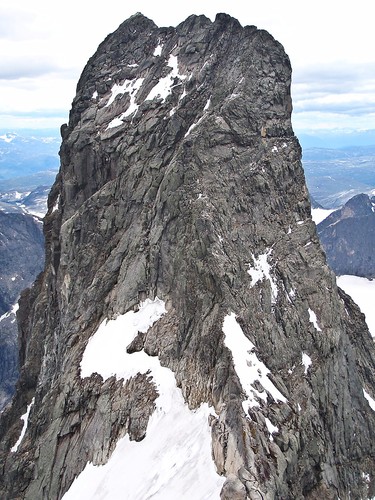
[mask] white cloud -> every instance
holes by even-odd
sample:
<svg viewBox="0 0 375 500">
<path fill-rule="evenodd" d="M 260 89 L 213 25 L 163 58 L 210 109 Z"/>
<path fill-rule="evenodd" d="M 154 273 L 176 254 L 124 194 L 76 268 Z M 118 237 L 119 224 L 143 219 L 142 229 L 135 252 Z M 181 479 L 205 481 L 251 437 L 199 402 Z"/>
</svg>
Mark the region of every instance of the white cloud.
<svg viewBox="0 0 375 500">
<path fill-rule="evenodd" d="M 371 5 L 369 0 L 359 0 L 354 4 L 344 4 L 336 0 L 329 2 L 321 0 L 308 4 L 291 0 L 268 0 L 266 10 L 261 2 L 245 4 L 242 0 L 192 1 L 185 3 L 168 1 L 152 2 L 148 0 L 139 0 L 136 4 L 115 0 L 107 0 L 104 9 L 91 2 L 67 0 L 63 2 L 53 3 L 42 0 L 19 0 L 14 4 L 0 7 L 0 62 L 0 90 L 10 108 L 24 97 L 15 90 L 9 94 L 7 84 L 1 78 L 14 80 L 27 77 L 30 84 L 30 93 L 34 92 L 32 100 L 37 110 L 47 108 L 42 95 L 52 72 L 56 80 L 77 82 L 84 65 L 104 38 L 137 10 L 141 12 L 160 26 L 176 25 L 192 14 L 205 14 L 213 20 L 217 12 L 226 12 L 235 17 L 244 25 L 255 25 L 268 31 L 282 43 L 291 60 L 293 69 L 293 97 L 295 113 L 293 123 L 316 126 L 316 112 L 321 113 L 322 127 L 331 127 L 335 121 L 330 114 L 338 115 L 342 127 L 350 127 L 359 122 L 366 126 L 365 107 L 374 97 L 375 68 L 373 51 Z M 56 92 L 52 108 L 69 110 L 73 95 L 69 92 Z M 345 93 L 348 106 L 342 101 L 340 110 L 332 96 Z M 361 115 L 360 119 L 351 120 L 353 115 Z M 373 118 L 369 115 L 369 124 L 373 125 Z"/>
</svg>

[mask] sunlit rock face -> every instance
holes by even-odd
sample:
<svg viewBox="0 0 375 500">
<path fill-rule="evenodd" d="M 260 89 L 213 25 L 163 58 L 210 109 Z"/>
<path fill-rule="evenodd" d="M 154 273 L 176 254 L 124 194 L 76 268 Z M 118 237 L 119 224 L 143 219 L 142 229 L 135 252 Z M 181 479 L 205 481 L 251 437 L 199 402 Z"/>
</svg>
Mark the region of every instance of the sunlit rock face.
<svg viewBox="0 0 375 500">
<path fill-rule="evenodd" d="M 11 408 L 4 413 L 1 426 L 3 458 L 2 496 L 29 498 L 85 498 L 115 498 L 119 490 L 123 498 L 200 498 L 242 499 L 251 498 L 364 498 L 373 495 L 375 415 L 368 398 L 374 398 L 374 347 L 363 317 L 352 301 L 338 289 L 317 238 L 301 164 L 301 149 L 291 127 L 290 64 L 282 46 L 265 31 L 242 26 L 234 19 L 220 13 L 214 23 L 202 16 L 192 16 L 176 28 L 160 28 L 139 13 L 126 21 L 102 43 L 87 64 L 78 83 L 68 125 L 62 127 L 61 170 L 51 192 L 45 224 L 47 262 L 43 275 L 23 298 L 19 313 L 22 370 L 18 390 Z M 202 449 L 200 467 L 179 460 L 188 452 L 181 444 L 172 455 L 161 445 L 159 459 L 151 462 L 157 448 L 155 421 L 172 442 L 167 421 L 173 411 L 191 450 Z M 127 327 L 128 317 L 159 301 L 162 307 L 153 319 Z M 24 436 L 16 451 L 10 452 L 23 429 L 22 417 L 33 399 Z M 132 468 L 132 475 L 123 483 L 108 471 Z M 154 472 L 142 481 L 145 471 L 131 464 L 153 464 Z M 98 347 L 106 334 L 113 351 Z M 187 477 L 203 488 L 193 491 L 187 487 Z M 96 489 L 89 479 L 104 474 Z M 129 345 L 117 339 L 123 331 Z"/>
</svg>

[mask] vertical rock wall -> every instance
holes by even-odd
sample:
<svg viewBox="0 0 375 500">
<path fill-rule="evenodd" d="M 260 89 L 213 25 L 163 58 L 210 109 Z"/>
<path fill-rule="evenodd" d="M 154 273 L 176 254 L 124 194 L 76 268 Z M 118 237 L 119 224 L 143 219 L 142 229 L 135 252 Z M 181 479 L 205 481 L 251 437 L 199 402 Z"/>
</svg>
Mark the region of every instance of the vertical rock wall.
<svg viewBox="0 0 375 500">
<path fill-rule="evenodd" d="M 44 273 L 23 299 L 20 314 L 22 372 L 13 406 L 2 416 L 2 495 L 6 498 L 60 498 L 88 462 L 106 463 L 119 438 L 127 433 L 136 441 L 144 438 L 157 393 L 151 379 L 141 373 L 124 384 L 113 377 L 103 381 L 100 375 L 80 378 L 80 363 L 86 344 L 101 322 L 135 308 L 146 298 L 162 298 L 168 311 L 154 326 L 134 340 L 129 352 L 143 350 L 173 371 L 187 404 L 193 409 L 207 401 L 216 411 L 211 419 L 213 456 L 218 473 L 226 477 L 221 499 L 270 498 L 367 498 L 374 494 L 375 415 L 363 393 L 374 397 L 374 347 L 362 315 L 352 301 L 338 289 L 317 239 L 301 164 L 301 149 L 291 127 L 290 64 L 281 45 L 264 31 L 242 26 L 234 19 L 220 13 L 214 23 L 202 16 L 192 16 L 176 28 L 160 28 L 141 15 L 132 16 L 101 44 L 85 68 L 79 81 L 68 124 L 62 127 L 61 170 L 49 197 L 49 211 L 44 222 L 48 257 Z M 237 354 L 258 370 L 242 377 L 235 351 L 229 346 L 223 326 L 228 319 L 244 345 Z M 8 453 L 20 432 L 22 414 L 34 396 L 25 437 L 16 453 Z"/>
</svg>

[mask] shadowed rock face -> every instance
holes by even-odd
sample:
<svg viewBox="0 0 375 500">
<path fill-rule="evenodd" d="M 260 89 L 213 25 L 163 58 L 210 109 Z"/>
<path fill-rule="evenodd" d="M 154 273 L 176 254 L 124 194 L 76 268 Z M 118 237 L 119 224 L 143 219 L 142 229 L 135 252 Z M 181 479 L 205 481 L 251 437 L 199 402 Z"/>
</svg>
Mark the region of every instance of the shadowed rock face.
<svg viewBox="0 0 375 500">
<path fill-rule="evenodd" d="M 21 291 L 27 286 L 34 281 L 38 273 L 42 270 L 44 261 L 44 243 L 43 234 L 41 228 L 41 221 L 30 215 L 14 210 L 10 206 L 9 213 L 0 211 L 0 316 L 10 310 L 15 303 Z"/>
<path fill-rule="evenodd" d="M 337 275 L 341 275 L 348 274 L 371 278 L 375 277 L 375 256 L 374 252 L 375 244 L 375 197 L 370 197 L 365 194 L 360 194 L 352 198 L 340 209 L 332 213 L 323 221 L 318 226 L 317 230 L 322 244 L 327 256 L 327 260 L 330 266 Z"/>
<path fill-rule="evenodd" d="M 13 406 L 2 416 L 2 496 L 19 498 L 59 498 L 88 462 L 106 463 L 119 437 L 129 432 L 131 439 L 142 440 L 158 393 L 151 379 L 141 374 L 123 384 L 113 377 L 104 382 L 100 376 L 80 378 L 79 366 L 87 341 L 104 318 L 112 318 L 137 306 L 145 297 L 164 299 L 168 313 L 132 343 L 130 351 L 143 349 L 173 371 L 187 403 L 192 409 L 208 401 L 218 414 L 211 418 L 213 458 L 218 472 L 227 478 L 220 498 L 364 498 L 373 495 L 375 415 L 364 396 L 363 389 L 374 398 L 374 347 L 362 315 L 349 297 L 336 288 L 335 277 L 326 264 L 310 214 L 310 206 L 301 164 L 301 149 L 291 127 L 290 64 L 281 45 L 264 31 L 242 26 L 235 20 L 221 13 L 213 23 L 203 16 L 192 16 L 176 28 L 160 28 L 140 14 L 132 17 L 106 38 L 86 66 L 79 81 L 68 125 L 62 128 L 61 170 L 49 197 L 49 210 L 45 220 L 47 259 L 44 274 L 23 297 L 18 315 L 21 333 L 21 377 Z M 233 312 L 246 338 L 254 344 L 257 357 L 270 371 L 268 378 L 282 395 L 281 402 L 270 395 L 260 377 L 254 384 L 253 407 L 245 412 L 242 403 L 246 397 L 224 337 L 223 322 Z M 27 431 L 17 453 L 8 453 L 20 432 L 20 418 L 34 395 Z M 266 419 L 279 429 L 271 438 Z"/>
<path fill-rule="evenodd" d="M 9 208 L 4 204 L 4 211 L 0 211 L 0 410 L 2 410 L 13 394 L 18 375 L 18 351 L 17 328 L 15 313 L 15 307 L 21 291 L 32 284 L 38 274 L 42 271 L 44 263 L 44 241 L 41 222 L 37 220 L 32 216 L 15 209 Z"/>
</svg>

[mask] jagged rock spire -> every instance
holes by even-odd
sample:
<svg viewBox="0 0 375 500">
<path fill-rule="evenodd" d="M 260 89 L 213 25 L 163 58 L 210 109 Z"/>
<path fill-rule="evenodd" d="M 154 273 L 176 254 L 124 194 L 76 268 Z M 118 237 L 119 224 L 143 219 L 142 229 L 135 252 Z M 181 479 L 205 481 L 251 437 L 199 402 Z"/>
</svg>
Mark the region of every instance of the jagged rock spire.
<svg viewBox="0 0 375 500">
<path fill-rule="evenodd" d="M 301 149 L 291 127 L 291 66 L 282 46 L 267 33 L 220 13 L 213 23 L 203 16 L 192 16 L 175 28 L 160 28 L 140 14 L 130 18 L 104 40 L 81 74 L 68 125 L 63 128 L 60 173 L 51 191 L 45 225 L 47 256 L 45 272 L 23 299 L 20 312 L 22 374 L 13 406 L 2 417 L 3 474 L 1 492 L 6 496 L 58 498 L 78 486 L 85 470 L 119 456 L 119 441 L 124 435 L 148 448 L 153 421 L 172 410 L 159 401 L 167 391 L 157 377 L 160 369 L 169 369 L 189 409 L 209 408 L 214 470 L 211 498 L 363 498 L 373 495 L 375 414 L 369 403 L 374 397 L 374 346 L 358 307 L 336 287 L 335 277 L 326 264 L 310 214 L 310 205 L 301 164 Z M 162 300 L 163 313 L 151 316 L 129 336 L 127 350 L 120 350 L 121 366 L 131 366 L 136 355 L 143 360 L 138 372 L 109 371 L 90 357 L 88 349 L 110 336 L 112 325 L 127 324 L 129 317 Z M 34 397 L 25 434 L 16 452 L 9 452 L 21 431 L 21 418 Z M 144 487 L 153 478 L 138 470 L 121 485 L 124 496 L 141 475 Z M 165 499 L 170 485 L 167 480 L 157 492 Z M 177 478 L 183 477 L 188 468 L 181 466 Z M 158 364 L 146 369 L 151 357 Z M 134 326 L 123 326 L 127 336 Z M 177 497 L 185 498 L 180 486 Z"/>
</svg>

